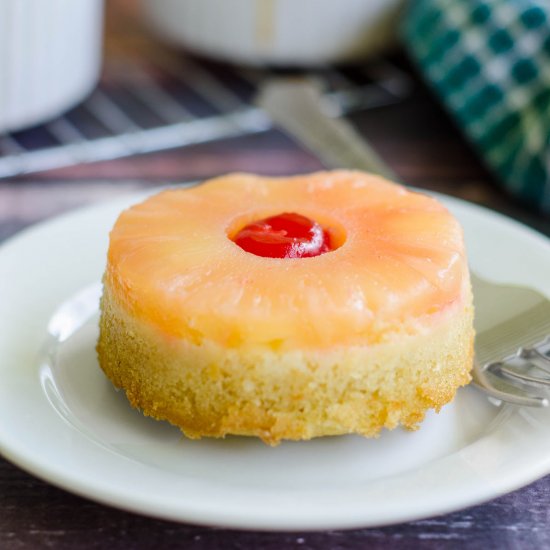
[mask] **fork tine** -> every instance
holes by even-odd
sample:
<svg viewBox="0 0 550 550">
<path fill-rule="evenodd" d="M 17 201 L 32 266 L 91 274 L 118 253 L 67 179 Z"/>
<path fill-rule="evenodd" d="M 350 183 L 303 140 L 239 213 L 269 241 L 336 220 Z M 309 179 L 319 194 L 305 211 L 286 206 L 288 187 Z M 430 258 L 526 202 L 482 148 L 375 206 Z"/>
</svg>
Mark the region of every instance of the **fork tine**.
<svg viewBox="0 0 550 550">
<path fill-rule="evenodd" d="M 535 366 L 547 373 L 550 374 L 550 357 L 547 355 L 541 352 L 539 348 L 548 345 L 550 342 L 550 338 L 547 338 L 543 343 L 538 346 L 525 348 L 523 347 L 518 350 L 518 357 L 524 359 L 531 361 Z"/>
<path fill-rule="evenodd" d="M 504 375 L 520 381 L 523 383 L 529 384 L 537 386 L 550 386 L 550 378 L 537 377 L 515 369 L 511 366 L 506 364 L 502 364 L 498 366 L 498 370 Z"/>
<path fill-rule="evenodd" d="M 550 404 L 547 398 L 539 395 L 535 395 L 531 392 L 528 393 L 512 383 L 507 383 L 502 376 L 492 372 L 487 368 L 482 368 L 476 360 L 472 373 L 474 383 L 487 394 L 501 401 L 523 406 L 540 407 L 546 407 Z"/>
</svg>

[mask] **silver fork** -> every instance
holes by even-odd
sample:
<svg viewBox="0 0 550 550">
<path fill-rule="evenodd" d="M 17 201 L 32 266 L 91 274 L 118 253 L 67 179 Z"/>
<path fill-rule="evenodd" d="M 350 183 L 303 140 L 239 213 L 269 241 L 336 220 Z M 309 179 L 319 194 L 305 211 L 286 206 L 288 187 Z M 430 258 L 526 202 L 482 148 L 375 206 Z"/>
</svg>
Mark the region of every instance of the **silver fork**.
<svg viewBox="0 0 550 550">
<path fill-rule="evenodd" d="M 549 402 L 544 393 L 544 388 L 550 387 L 550 318 L 550 300 L 535 290 L 523 287 L 490 283 L 472 273 L 472 282 L 476 312 L 475 323 L 476 327 L 475 358 L 473 373 L 473 380 L 475 384 L 496 399 L 526 406 L 548 406 Z"/>
<path fill-rule="evenodd" d="M 493 284 L 472 274 L 472 281 L 476 311 L 475 361 L 472 375 L 474 384 L 493 398 L 518 405 L 542 407 L 549 405 L 548 397 L 543 394 L 550 386 L 550 300 L 534 290 L 523 287 Z M 328 167 L 341 167 L 361 169 L 377 173 L 395 180 L 395 176 L 364 139 L 346 120 L 330 116 L 331 107 L 322 96 L 320 82 L 296 78 L 283 78 L 269 81 L 263 86 L 257 100 L 258 105 L 266 111 L 274 122 L 319 156 Z"/>
</svg>

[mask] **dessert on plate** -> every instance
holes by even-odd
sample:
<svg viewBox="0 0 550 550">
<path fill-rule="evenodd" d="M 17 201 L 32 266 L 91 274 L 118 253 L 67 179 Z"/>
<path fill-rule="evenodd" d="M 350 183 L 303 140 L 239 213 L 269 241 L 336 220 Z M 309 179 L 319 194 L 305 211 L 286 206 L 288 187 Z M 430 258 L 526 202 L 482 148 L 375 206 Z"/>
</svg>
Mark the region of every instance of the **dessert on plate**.
<svg viewBox="0 0 550 550">
<path fill-rule="evenodd" d="M 111 233 L 101 306 L 100 335 L 97 347 L 100 366 L 115 386 L 124 389 L 131 404 L 150 416 L 173 423 L 191 438 L 231 434 L 257 436 L 271 445 L 283 440 L 352 433 L 372 437 L 400 425 L 414 430 L 429 409 L 439 409 L 453 398 L 457 389 L 469 382 L 473 356 L 473 305 L 462 231 L 457 221 L 437 200 L 370 174 L 350 171 L 333 171 L 283 178 L 270 178 L 247 174 L 232 174 L 211 180 L 194 188 L 166 190 L 121 213 Z"/>
</svg>

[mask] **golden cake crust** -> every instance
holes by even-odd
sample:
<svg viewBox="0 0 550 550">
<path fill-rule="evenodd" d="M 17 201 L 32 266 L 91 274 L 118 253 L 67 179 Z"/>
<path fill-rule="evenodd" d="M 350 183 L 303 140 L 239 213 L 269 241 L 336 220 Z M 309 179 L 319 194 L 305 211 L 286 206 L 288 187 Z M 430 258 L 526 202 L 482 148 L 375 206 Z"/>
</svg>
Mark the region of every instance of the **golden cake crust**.
<svg viewBox="0 0 550 550">
<path fill-rule="evenodd" d="M 437 410 L 453 399 L 457 388 L 469 382 L 473 355 L 472 306 L 466 303 L 433 330 L 417 336 L 401 336 L 394 342 L 366 347 L 346 347 L 326 352 L 299 351 L 281 352 L 264 349 L 226 349 L 213 342 L 203 341 L 199 344 L 166 336 L 157 329 L 129 315 L 114 299 L 106 286 L 102 301 L 100 336 L 97 349 L 102 369 L 115 386 L 124 389 L 131 404 L 153 418 L 166 420 L 179 427 L 189 438 L 222 437 L 228 434 L 255 436 L 272 445 L 283 439 L 298 440 L 321 436 L 356 433 L 369 437 L 377 436 L 383 428 L 393 429 L 399 425 L 415 430 L 429 408 Z"/>
</svg>

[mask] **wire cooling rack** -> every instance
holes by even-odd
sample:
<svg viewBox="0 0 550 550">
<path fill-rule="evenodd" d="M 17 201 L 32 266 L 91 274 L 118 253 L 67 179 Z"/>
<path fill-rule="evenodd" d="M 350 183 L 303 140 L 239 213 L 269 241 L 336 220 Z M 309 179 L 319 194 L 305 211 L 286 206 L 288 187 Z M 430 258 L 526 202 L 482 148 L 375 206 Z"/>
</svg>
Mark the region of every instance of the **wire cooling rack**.
<svg viewBox="0 0 550 550">
<path fill-rule="evenodd" d="M 185 57 L 174 60 L 111 61 L 106 65 L 100 84 L 85 101 L 64 115 L 43 125 L 22 131 L 0 135 L 0 179 L 79 164 L 108 160 L 267 131 L 273 126 L 266 114 L 254 105 L 254 97 L 262 81 L 275 73 L 266 71 L 239 69 Z M 343 116 L 353 111 L 372 108 L 400 101 L 409 94 L 412 84 L 407 74 L 391 62 L 379 61 L 360 68 L 348 69 L 321 69 L 309 74 L 323 83 L 327 104 L 335 116 Z"/>
</svg>

